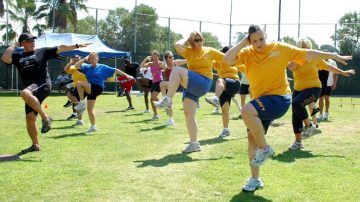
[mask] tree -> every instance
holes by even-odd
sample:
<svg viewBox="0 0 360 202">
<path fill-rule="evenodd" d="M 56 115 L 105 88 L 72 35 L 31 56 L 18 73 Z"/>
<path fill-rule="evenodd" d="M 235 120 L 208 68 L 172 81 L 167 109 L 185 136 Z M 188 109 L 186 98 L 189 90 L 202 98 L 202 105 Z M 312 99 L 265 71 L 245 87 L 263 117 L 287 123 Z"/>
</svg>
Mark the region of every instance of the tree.
<svg viewBox="0 0 360 202">
<path fill-rule="evenodd" d="M 326 50 L 330 52 L 335 52 L 339 53 L 339 50 L 337 49 L 333 46 L 328 44 L 323 44 L 325 45 L 321 45 L 320 48 L 322 50 Z"/>
<path fill-rule="evenodd" d="M 73 32 L 77 33 L 78 18 L 77 13 L 78 15 L 78 11 L 83 10 L 87 12 L 87 8 L 83 1 L 87 1 L 85 0 L 70 0 L 69 4 L 70 10 L 68 16 L 72 25 L 73 25 Z"/>
<path fill-rule="evenodd" d="M 218 49 L 222 48 L 222 46 L 218 39 L 218 37 L 209 32 L 202 32 L 202 34 L 205 40 L 204 45 L 205 46 L 213 47 L 214 48 Z"/>
<path fill-rule="evenodd" d="M 342 17 L 341 17 L 339 21 L 340 27 L 336 32 L 336 39 L 334 35 L 333 37 L 332 35 L 333 40 L 335 40 L 339 41 L 340 54 L 345 55 L 352 55 L 355 57 L 360 57 L 360 41 L 359 43 L 360 35 L 360 12 L 358 13 L 354 11 L 355 12 L 351 12 L 347 13 Z"/>
<path fill-rule="evenodd" d="M 96 20 L 95 18 L 91 16 L 88 16 L 82 19 L 78 20 L 77 25 L 76 31 L 73 31 L 74 27 L 72 25 L 68 24 L 66 29 L 62 31 L 69 33 L 70 32 L 81 34 L 94 35 L 96 34 Z"/>
<path fill-rule="evenodd" d="M 47 15 L 46 11 L 46 7 L 42 6 L 38 7 L 36 5 L 35 0 L 17 0 L 14 2 L 9 2 L 9 10 L 8 8 L 9 16 L 10 20 L 14 22 L 20 23 L 21 31 L 21 33 L 28 32 L 32 31 L 31 30 L 36 31 L 40 36 L 45 28 L 46 30 L 46 25 L 42 24 L 37 24 L 32 28 L 30 29 L 30 22 L 38 21 L 42 19 Z M 10 24 L 8 27 L 8 39 L 10 40 L 14 40 L 16 36 L 16 30 L 14 30 L 12 25 Z M 7 25 L 0 25 L 0 30 L 1 30 L 5 29 Z M 6 34 L 5 34 L 1 37 L 4 39 L 6 38 Z"/>
<path fill-rule="evenodd" d="M 5 12 L 4 8 L 4 4 L 3 0 L 0 0 L 0 17 L 3 17 L 4 15 L 4 10 Z"/>
<path fill-rule="evenodd" d="M 297 42 L 296 41 L 293 37 L 288 36 L 284 36 L 281 40 L 283 42 L 296 46 Z"/>
<path fill-rule="evenodd" d="M 236 35 L 236 40 L 237 38 L 236 43 L 239 43 L 246 35 L 247 37 L 247 33 L 245 32 L 237 32 Z"/>
</svg>

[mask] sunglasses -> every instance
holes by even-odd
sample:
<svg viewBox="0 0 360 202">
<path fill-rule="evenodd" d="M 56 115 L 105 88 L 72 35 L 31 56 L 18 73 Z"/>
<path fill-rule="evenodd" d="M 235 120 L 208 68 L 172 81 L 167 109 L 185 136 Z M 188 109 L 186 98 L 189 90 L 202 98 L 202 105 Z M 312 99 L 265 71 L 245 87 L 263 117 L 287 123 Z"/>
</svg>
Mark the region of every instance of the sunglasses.
<svg viewBox="0 0 360 202">
<path fill-rule="evenodd" d="M 194 42 L 202 42 L 202 39 L 194 39 Z"/>
</svg>

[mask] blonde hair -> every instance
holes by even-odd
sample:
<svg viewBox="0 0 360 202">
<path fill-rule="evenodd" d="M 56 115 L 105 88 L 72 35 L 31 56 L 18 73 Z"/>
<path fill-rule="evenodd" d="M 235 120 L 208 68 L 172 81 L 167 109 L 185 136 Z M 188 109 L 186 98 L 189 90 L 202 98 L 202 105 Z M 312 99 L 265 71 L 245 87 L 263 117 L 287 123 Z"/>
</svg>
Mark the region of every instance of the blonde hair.
<svg viewBox="0 0 360 202">
<path fill-rule="evenodd" d="M 195 45 L 194 40 L 196 36 L 200 36 L 201 40 L 202 38 L 202 43 L 204 43 L 204 38 L 202 34 L 200 33 L 202 32 L 194 31 L 192 32 L 191 32 L 189 37 L 187 41 L 190 45 L 192 47 L 196 46 Z"/>
<path fill-rule="evenodd" d="M 312 42 L 307 38 L 300 38 L 297 42 L 297 47 L 301 48 L 312 49 Z"/>
</svg>

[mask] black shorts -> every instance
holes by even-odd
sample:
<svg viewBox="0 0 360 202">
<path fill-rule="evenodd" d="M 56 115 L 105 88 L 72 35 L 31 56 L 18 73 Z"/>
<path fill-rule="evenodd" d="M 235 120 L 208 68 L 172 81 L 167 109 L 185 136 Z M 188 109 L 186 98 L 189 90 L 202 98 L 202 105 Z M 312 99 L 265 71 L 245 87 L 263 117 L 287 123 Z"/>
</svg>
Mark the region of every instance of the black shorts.
<svg viewBox="0 0 360 202">
<path fill-rule="evenodd" d="M 37 98 L 40 103 L 40 104 L 44 101 L 47 96 L 49 96 L 51 87 L 51 82 L 45 82 L 47 83 L 39 84 L 32 84 L 26 87 L 25 89 L 27 89 L 31 91 L 33 95 Z M 37 112 L 32 109 L 29 105 L 25 104 L 25 110 L 26 114 L 33 112 L 37 115 Z"/>
<path fill-rule="evenodd" d="M 233 96 L 239 92 L 240 86 L 240 82 L 241 81 L 232 79 L 226 78 L 222 79 L 225 81 L 225 88 L 224 92 L 220 95 L 220 106 L 222 106 L 228 101 L 230 105 L 231 99 Z"/>
<path fill-rule="evenodd" d="M 148 88 L 152 88 L 152 80 L 146 79 L 147 78 L 143 78 L 140 80 L 145 79 L 148 81 L 148 85 L 144 85 L 143 83 L 142 87 Z"/>
<path fill-rule="evenodd" d="M 160 91 L 161 93 L 160 86 L 161 81 L 154 83 L 152 83 L 151 92 L 155 92 L 154 91 L 159 93 Z"/>
<path fill-rule="evenodd" d="M 88 98 L 86 99 L 91 100 L 96 100 L 96 97 L 100 95 L 102 93 L 103 89 L 101 86 L 95 84 L 91 84 L 91 92 L 92 93 L 88 94 Z"/>
<path fill-rule="evenodd" d="M 323 87 L 321 92 L 320 97 L 325 96 L 323 95 L 331 96 L 332 92 L 331 86 L 325 86 L 327 87 Z"/>
<path fill-rule="evenodd" d="M 240 94 L 241 95 L 248 95 L 249 93 L 249 85 L 247 84 L 241 84 L 240 87 L 240 92 L 239 90 Z"/>
</svg>

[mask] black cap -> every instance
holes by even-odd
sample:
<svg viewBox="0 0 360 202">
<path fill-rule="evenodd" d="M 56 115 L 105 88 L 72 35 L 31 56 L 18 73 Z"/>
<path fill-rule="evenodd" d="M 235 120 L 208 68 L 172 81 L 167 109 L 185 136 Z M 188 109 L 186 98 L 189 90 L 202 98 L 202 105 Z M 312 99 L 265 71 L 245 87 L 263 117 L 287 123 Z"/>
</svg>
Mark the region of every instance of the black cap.
<svg viewBox="0 0 360 202">
<path fill-rule="evenodd" d="M 23 33 L 19 36 L 18 40 L 19 44 L 24 41 L 29 41 L 35 39 L 36 39 L 38 38 L 29 33 Z"/>
</svg>

